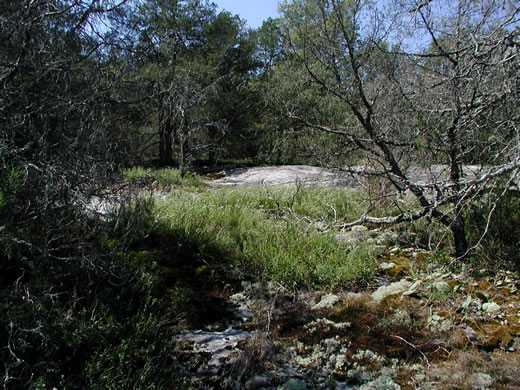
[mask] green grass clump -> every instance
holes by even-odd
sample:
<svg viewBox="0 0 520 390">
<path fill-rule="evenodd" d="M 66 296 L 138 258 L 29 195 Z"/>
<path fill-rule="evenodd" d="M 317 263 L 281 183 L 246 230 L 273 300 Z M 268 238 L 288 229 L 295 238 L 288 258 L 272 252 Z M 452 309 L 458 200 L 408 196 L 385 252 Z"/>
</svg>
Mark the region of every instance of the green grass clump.
<svg viewBox="0 0 520 390">
<path fill-rule="evenodd" d="M 237 262 L 268 279 L 275 280 L 293 288 L 304 286 L 311 287 L 337 287 L 347 284 L 364 281 L 372 275 L 374 255 L 370 246 L 354 247 L 337 242 L 333 234 L 321 232 L 313 225 L 301 219 L 297 214 L 306 213 L 315 218 L 330 218 L 328 203 L 334 201 L 338 209 L 343 198 L 348 196 L 342 190 L 331 196 L 332 190 L 304 189 L 299 190 L 300 199 L 293 201 L 294 195 L 288 188 L 274 188 L 268 192 L 263 187 L 244 187 L 242 188 L 213 190 L 195 195 L 181 192 L 174 193 L 164 201 L 156 206 L 157 228 L 172 231 L 179 235 L 198 239 L 199 249 L 215 247 L 229 254 Z M 358 206 L 352 204 L 348 206 L 357 210 Z M 292 213 L 287 211 L 288 206 L 292 206 Z"/>
<path fill-rule="evenodd" d="M 327 223 L 342 222 L 350 221 L 359 218 L 363 213 L 367 206 L 366 202 L 363 198 L 362 194 L 348 189 L 334 189 L 319 186 L 305 187 L 299 185 L 294 189 L 289 191 L 287 188 L 278 188 L 274 194 L 275 199 L 279 197 L 281 205 L 298 215 L 307 217 L 313 220 L 319 220 Z"/>
<path fill-rule="evenodd" d="M 362 193 L 344 189 L 334 189 L 316 186 L 308 187 L 299 184 L 297 187 L 287 186 L 264 187 L 260 186 L 246 186 L 239 188 L 224 188 L 211 195 L 206 195 L 208 201 L 214 202 L 208 198 L 217 197 L 220 206 L 229 206 L 239 204 L 243 207 L 260 210 L 276 216 L 286 216 L 292 214 L 296 216 L 308 218 L 313 221 L 320 221 L 329 224 L 351 221 L 360 218 L 368 206 Z"/>
<path fill-rule="evenodd" d="M 129 180 L 146 176 L 147 175 L 154 177 L 158 184 L 159 188 L 164 189 L 170 189 L 174 186 L 201 187 L 205 185 L 204 180 L 199 176 L 188 173 L 183 176 L 180 170 L 172 168 L 151 169 L 138 166 L 122 170 L 122 175 L 124 179 Z"/>
</svg>

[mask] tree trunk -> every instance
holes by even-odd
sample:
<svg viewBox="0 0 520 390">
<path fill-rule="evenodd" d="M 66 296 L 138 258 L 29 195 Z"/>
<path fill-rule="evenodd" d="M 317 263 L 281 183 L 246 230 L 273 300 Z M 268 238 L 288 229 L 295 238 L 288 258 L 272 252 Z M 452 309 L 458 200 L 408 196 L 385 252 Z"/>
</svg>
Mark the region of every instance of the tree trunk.
<svg viewBox="0 0 520 390">
<path fill-rule="evenodd" d="M 179 132 L 178 136 L 179 152 L 180 152 L 179 159 L 179 165 L 180 173 L 183 178 L 187 172 L 189 168 L 190 151 L 189 150 L 189 130 L 188 126 L 189 122 L 189 113 L 183 113 L 183 118 Z"/>
<path fill-rule="evenodd" d="M 184 177 L 186 173 L 187 169 L 186 147 L 186 141 L 184 140 L 180 140 L 179 145 L 180 150 L 179 161 L 179 168 L 181 176 L 182 177 Z"/>
<path fill-rule="evenodd" d="M 158 125 L 159 129 L 159 154 L 160 164 L 163 166 L 168 166 L 172 164 L 173 145 L 172 140 L 172 125 L 171 116 L 168 112 L 164 112 L 163 102 L 161 100 L 159 103 L 159 121 Z"/>
<path fill-rule="evenodd" d="M 466 237 L 465 228 L 465 224 L 464 219 L 460 213 L 454 218 L 454 220 L 450 226 L 453 236 L 455 248 L 455 255 L 458 260 L 462 260 L 466 257 L 468 250 L 468 243 Z"/>
<path fill-rule="evenodd" d="M 210 166 L 215 166 L 216 164 L 216 133 L 217 131 L 216 126 L 212 125 L 210 126 L 209 127 L 209 141 L 208 158 L 208 162 Z"/>
<path fill-rule="evenodd" d="M 160 138 L 160 161 L 161 165 L 166 166 L 171 165 L 172 161 L 172 146 L 171 137 L 169 133 L 166 129 L 161 129 Z"/>
</svg>

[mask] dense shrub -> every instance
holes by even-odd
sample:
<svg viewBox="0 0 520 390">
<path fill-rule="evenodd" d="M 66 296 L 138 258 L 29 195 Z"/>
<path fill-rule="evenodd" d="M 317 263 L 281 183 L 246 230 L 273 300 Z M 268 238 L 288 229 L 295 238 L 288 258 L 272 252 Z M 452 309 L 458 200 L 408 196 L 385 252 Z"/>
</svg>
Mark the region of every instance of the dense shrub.
<svg viewBox="0 0 520 390">
<path fill-rule="evenodd" d="M 166 388 L 173 379 L 169 354 L 173 336 L 160 326 L 165 303 L 161 301 L 156 288 L 161 282 L 161 276 L 154 271 L 153 259 L 145 258 L 136 263 L 130 254 L 129 243 L 142 238 L 145 231 L 134 228 L 146 225 L 147 205 L 133 197 L 132 201 L 124 202 L 112 218 L 103 220 L 82 215 L 72 208 L 50 214 L 48 220 L 37 220 L 33 227 L 27 224 L 2 232 L 0 247 L 2 257 L 0 287 L 0 339 L 3 345 L 0 351 L 0 367 L 4 389 L 79 388 L 118 389 L 125 388 Z M 131 215 L 132 221 L 123 221 Z"/>
<path fill-rule="evenodd" d="M 505 262 L 517 268 L 520 267 L 520 194 L 518 191 L 510 191 L 503 195 L 499 195 L 501 190 L 497 189 L 496 193 L 490 192 L 485 196 L 480 199 L 473 202 L 467 216 L 467 221 L 471 241 L 475 243 L 480 243 L 480 254 L 491 264 L 498 264 Z"/>
</svg>

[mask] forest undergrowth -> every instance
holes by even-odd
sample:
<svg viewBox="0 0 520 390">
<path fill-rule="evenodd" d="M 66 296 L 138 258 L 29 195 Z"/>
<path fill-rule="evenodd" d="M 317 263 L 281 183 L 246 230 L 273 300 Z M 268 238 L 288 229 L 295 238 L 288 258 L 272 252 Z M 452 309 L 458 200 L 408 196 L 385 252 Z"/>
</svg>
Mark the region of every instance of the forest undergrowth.
<svg viewBox="0 0 520 390">
<path fill-rule="evenodd" d="M 470 275 L 481 272 L 490 287 L 493 273 L 506 263 L 475 255 L 472 261 L 461 265 L 451 260 L 449 244 L 435 241 L 444 237 L 440 227 L 423 221 L 386 229 L 375 227 L 345 233 L 343 224 L 381 206 L 363 192 L 301 185 L 273 187 L 259 186 L 215 189 L 200 177 L 183 177 L 173 170 L 149 171 L 133 170 L 126 173 L 125 182 L 137 186 L 122 196 L 120 206 L 98 219 L 77 210 L 55 221 L 48 221 L 47 230 L 69 218 L 71 222 L 56 242 L 44 244 L 39 233 L 25 229 L 23 238 L 13 231 L 2 239 L 3 251 L 10 261 L 2 271 L 2 338 L 5 342 L 1 352 L 3 388 L 97 388 L 101 389 L 189 387 L 190 379 L 172 353 L 178 332 L 188 329 L 197 329 L 232 318 L 229 308 L 229 297 L 240 291 L 243 282 L 275 283 L 293 295 L 358 292 L 364 294 L 376 289 L 384 280 L 388 283 L 401 279 L 424 280 L 425 274 L 442 273 Z M 417 303 L 385 303 L 387 309 L 375 308 L 360 301 L 336 308 L 326 315 L 333 319 L 347 320 L 352 311 L 370 317 L 377 329 L 401 329 L 404 324 L 395 319 L 396 310 L 418 310 Z M 287 310 L 286 324 L 278 323 L 265 336 L 273 342 L 283 342 L 287 332 L 297 335 L 304 323 L 292 320 L 292 304 L 280 302 Z M 422 312 L 435 304 L 449 302 L 457 292 L 456 283 L 449 282 L 450 291 L 431 293 L 422 300 Z M 467 350 L 478 347 L 462 342 L 453 365 L 479 364 Z M 419 260 L 399 255 L 401 242 L 409 248 L 423 247 Z M 518 335 L 512 327 L 496 343 L 508 348 Z M 368 234 L 361 240 L 341 240 L 343 233 Z M 397 267 L 383 275 L 379 265 L 387 260 Z M 392 244 L 377 238 L 394 236 Z M 386 214 L 392 213 L 392 203 L 386 203 Z M 431 316 L 426 314 L 415 321 L 427 321 Z M 499 245 L 495 237 L 492 245 Z"/>
</svg>

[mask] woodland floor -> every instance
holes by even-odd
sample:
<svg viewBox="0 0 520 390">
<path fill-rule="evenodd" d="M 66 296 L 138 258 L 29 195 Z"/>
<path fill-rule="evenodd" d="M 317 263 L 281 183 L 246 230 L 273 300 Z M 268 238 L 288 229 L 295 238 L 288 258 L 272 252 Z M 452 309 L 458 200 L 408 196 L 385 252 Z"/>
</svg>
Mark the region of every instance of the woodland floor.
<svg viewBox="0 0 520 390">
<path fill-rule="evenodd" d="M 181 371 L 192 388 L 220 389 L 423 389 L 520 389 L 520 278 L 516 272 L 481 269 L 455 270 L 448 260 L 444 265 L 432 260 L 435 254 L 403 243 L 384 232 L 370 231 L 362 227 L 354 227 L 343 235 L 355 235 L 357 239 L 381 239 L 382 249 L 377 259 L 376 277 L 370 284 L 351 291 L 339 289 L 332 291 L 291 291 L 278 283 L 257 281 L 232 268 L 222 270 L 219 281 L 205 292 L 214 302 L 213 308 L 203 308 L 204 313 L 196 328 L 186 329 L 179 333 L 177 355 Z M 307 184 L 359 187 L 364 183 L 356 177 L 344 175 L 337 171 L 303 166 L 283 166 L 240 169 L 215 175 L 210 182 L 216 186 L 291 184 L 299 180 Z M 427 180 L 425 172 L 417 172 L 416 180 Z M 436 178 L 442 176 L 442 166 L 435 171 Z"/>
</svg>

